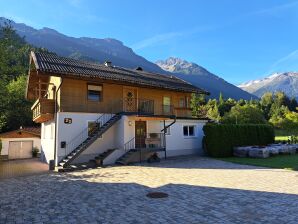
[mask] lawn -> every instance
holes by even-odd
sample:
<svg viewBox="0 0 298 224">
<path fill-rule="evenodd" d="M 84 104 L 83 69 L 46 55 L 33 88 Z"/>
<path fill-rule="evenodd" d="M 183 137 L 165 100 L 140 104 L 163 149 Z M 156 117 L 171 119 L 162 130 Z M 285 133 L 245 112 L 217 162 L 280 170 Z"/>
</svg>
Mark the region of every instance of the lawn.
<svg viewBox="0 0 298 224">
<path fill-rule="evenodd" d="M 221 158 L 217 158 L 224 161 L 236 163 L 241 164 L 258 166 L 276 168 L 286 169 L 293 170 L 298 170 L 298 154 L 294 155 L 280 155 L 264 159 L 254 158 L 241 158 L 235 157 Z"/>
</svg>

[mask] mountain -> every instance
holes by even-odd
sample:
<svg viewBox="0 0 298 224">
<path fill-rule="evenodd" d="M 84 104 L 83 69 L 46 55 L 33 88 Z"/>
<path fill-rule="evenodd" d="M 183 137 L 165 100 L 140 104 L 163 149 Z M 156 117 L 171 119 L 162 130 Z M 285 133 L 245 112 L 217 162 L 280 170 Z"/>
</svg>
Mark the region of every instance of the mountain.
<svg viewBox="0 0 298 224">
<path fill-rule="evenodd" d="M 287 72 L 283 73 L 276 73 L 263 79 L 255 80 L 244 83 L 238 86 L 238 87 L 259 97 L 261 97 L 264 93 L 269 91 L 272 92 L 281 91 L 283 92 L 290 97 L 294 97 L 298 100 L 298 72 Z"/>
<path fill-rule="evenodd" d="M 222 92 L 225 98 L 230 97 L 237 99 L 241 98 L 250 99 L 254 96 L 242 90 L 211 73 L 196 64 L 187 62 L 180 59 L 169 59 L 163 62 L 159 60 L 158 65 L 153 63 L 138 55 L 130 48 L 126 46 L 120 41 L 110 38 L 104 38 L 104 39 L 84 37 L 76 38 L 65 35 L 53 29 L 49 28 L 36 29 L 25 24 L 11 21 L 11 24 L 19 35 L 26 38 L 24 39 L 30 44 L 37 47 L 45 48 L 62 56 L 102 63 L 107 60 L 111 61 L 113 65 L 130 68 L 142 67 L 144 70 L 169 75 L 173 73 L 179 77 L 189 82 L 210 92 L 212 97 L 218 97 L 220 92 Z M 7 20 L 6 18 L 0 17 L 0 25 L 3 25 Z M 167 63 L 169 67 L 165 67 Z M 176 63 L 172 62 L 176 60 Z"/>
<path fill-rule="evenodd" d="M 246 99 L 257 98 L 252 95 L 229 83 L 223 79 L 213 74 L 204 68 L 194 63 L 183 60 L 179 58 L 171 57 L 165 60 L 159 60 L 155 63 L 163 69 L 163 70 L 168 71 L 173 73 L 177 76 L 195 85 L 197 85 L 211 92 L 211 97 L 218 98 L 220 91 L 225 98 L 232 97 L 230 98 L 238 99 L 243 98 L 241 99 Z"/>
<path fill-rule="evenodd" d="M 102 63 L 107 60 L 112 61 L 114 65 L 130 68 L 134 68 L 141 66 L 145 70 L 155 72 L 163 72 L 157 65 L 134 53 L 132 49 L 125 46 L 122 42 L 115 39 L 109 38 L 100 39 L 96 38 L 81 37 L 79 38 L 70 37 L 60 33 L 53 29 L 47 28 L 35 29 L 22 23 L 16 23 L 11 20 L 11 24 L 19 35 L 23 37 L 24 36 L 27 42 L 37 47 L 42 47 L 47 49 L 52 52 L 54 52 L 61 56 L 70 57 L 75 59 L 79 59 Z M 7 18 L 0 17 L 0 25 L 7 21 Z"/>
</svg>

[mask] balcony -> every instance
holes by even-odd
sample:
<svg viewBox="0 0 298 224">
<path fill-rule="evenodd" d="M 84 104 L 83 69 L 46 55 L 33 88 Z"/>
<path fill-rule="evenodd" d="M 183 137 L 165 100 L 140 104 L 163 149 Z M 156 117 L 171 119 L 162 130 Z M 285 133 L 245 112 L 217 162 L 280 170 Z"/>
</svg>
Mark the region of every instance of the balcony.
<svg viewBox="0 0 298 224">
<path fill-rule="evenodd" d="M 41 98 L 37 100 L 31 108 L 31 109 L 33 113 L 33 121 L 37 123 L 42 123 L 50 120 L 54 118 L 55 106 L 55 100 L 51 99 L 45 99 Z"/>
<path fill-rule="evenodd" d="M 176 107 L 174 108 L 175 112 L 175 116 L 178 117 L 183 117 L 187 118 L 188 117 L 192 117 L 192 109 L 188 107 Z"/>
</svg>

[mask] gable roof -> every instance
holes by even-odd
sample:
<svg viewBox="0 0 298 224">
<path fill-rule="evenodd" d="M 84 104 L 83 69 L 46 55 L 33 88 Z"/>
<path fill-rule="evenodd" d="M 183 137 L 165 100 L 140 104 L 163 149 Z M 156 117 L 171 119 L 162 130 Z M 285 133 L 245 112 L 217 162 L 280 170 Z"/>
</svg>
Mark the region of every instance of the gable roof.
<svg viewBox="0 0 298 224">
<path fill-rule="evenodd" d="M 35 65 L 35 67 L 38 72 L 51 73 L 54 75 L 62 77 L 71 76 L 75 78 L 79 78 L 98 79 L 116 81 L 137 85 L 154 88 L 159 88 L 178 91 L 184 92 L 188 92 L 204 94 L 209 94 L 208 92 L 193 85 L 185 81 L 174 76 L 165 75 L 143 71 L 129 69 L 113 66 L 106 66 L 101 64 L 82 61 L 58 56 L 56 54 L 40 52 L 31 52 L 31 56 Z"/>
<path fill-rule="evenodd" d="M 23 138 L 40 137 L 41 135 L 41 131 L 40 127 L 24 127 L 21 129 L 15 130 L 3 133 L 0 134 L 0 138 Z"/>
</svg>

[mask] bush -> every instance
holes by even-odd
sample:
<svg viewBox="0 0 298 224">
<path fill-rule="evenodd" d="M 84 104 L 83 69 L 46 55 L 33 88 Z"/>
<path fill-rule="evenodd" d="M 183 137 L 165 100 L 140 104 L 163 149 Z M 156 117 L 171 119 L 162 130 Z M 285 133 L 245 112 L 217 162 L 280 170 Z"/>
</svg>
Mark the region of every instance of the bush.
<svg viewBox="0 0 298 224">
<path fill-rule="evenodd" d="M 203 129 L 205 135 L 203 139 L 203 145 L 207 154 L 212 157 L 229 157 L 233 155 L 233 147 L 238 146 L 264 145 L 274 143 L 274 139 L 275 137 L 274 133 L 274 129 L 271 125 L 259 124 L 242 124 L 238 125 L 222 124 L 206 124 Z"/>
<path fill-rule="evenodd" d="M 37 147 L 33 147 L 32 152 L 32 157 L 35 158 L 37 157 L 39 150 Z"/>
</svg>

